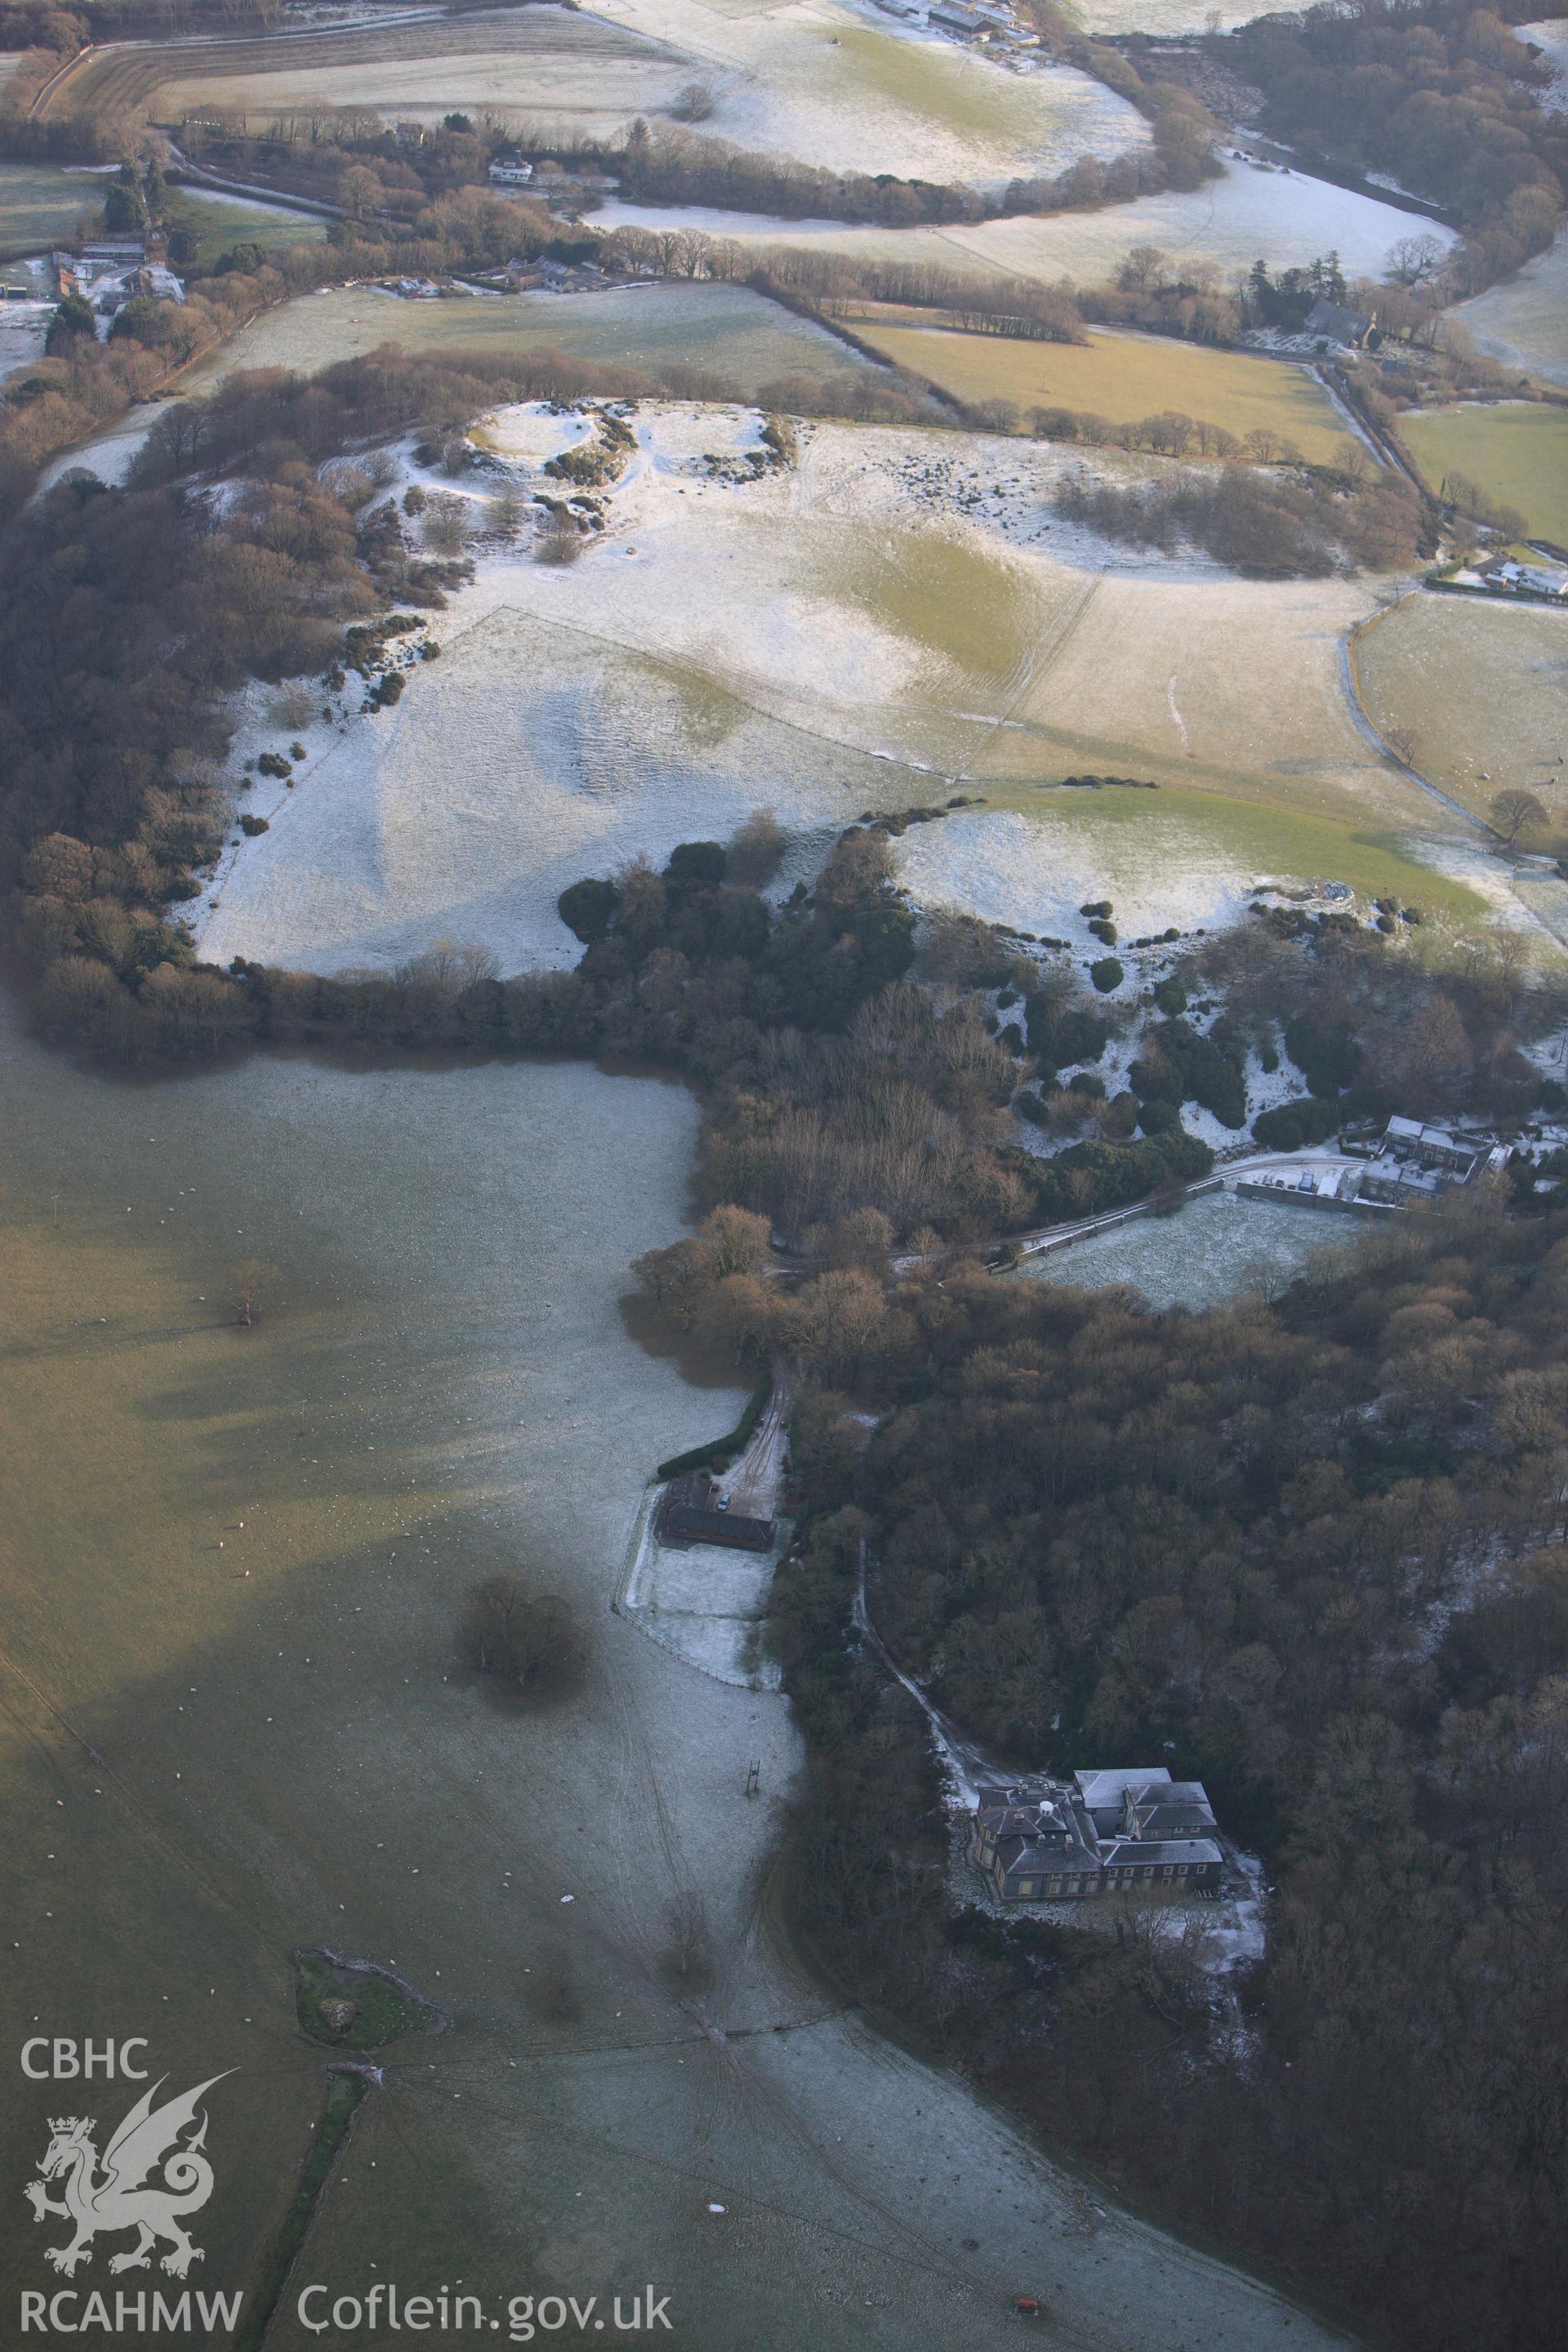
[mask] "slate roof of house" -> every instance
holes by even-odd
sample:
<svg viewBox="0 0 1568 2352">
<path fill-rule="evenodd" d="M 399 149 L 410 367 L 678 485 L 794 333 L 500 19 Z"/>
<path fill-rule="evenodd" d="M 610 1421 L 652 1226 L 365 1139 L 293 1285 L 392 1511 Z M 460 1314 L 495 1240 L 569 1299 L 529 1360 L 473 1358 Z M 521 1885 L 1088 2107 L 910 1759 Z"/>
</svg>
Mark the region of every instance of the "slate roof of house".
<svg viewBox="0 0 1568 2352">
<path fill-rule="evenodd" d="M 1128 1791 L 1127 1828 L 1144 1839 L 1180 1838 L 1203 1835 L 1218 1825 L 1202 1783 L 1155 1784 L 1151 1790 Z"/>
<path fill-rule="evenodd" d="M 1177 1863 L 1219 1863 L 1222 1859 L 1221 1847 L 1212 1839 L 1118 1839 L 1100 1842 L 1100 1860 L 1104 1868 Z"/>
<path fill-rule="evenodd" d="M 1331 336 L 1343 342 L 1358 343 L 1363 340 L 1375 322 L 1372 315 L 1356 312 L 1321 297 L 1314 305 L 1304 322 L 1303 332 Z"/>
<path fill-rule="evenodd" d="M 764 1551 L 770 1549 L 774 1538 L 774 1522 L 731 1512 L 723 1513 L 679 1504 L 666 1510 L 660 1533 L 665 1540 L 679 1546 L 702 1540 L 732 1549 Z"/>
</svg>

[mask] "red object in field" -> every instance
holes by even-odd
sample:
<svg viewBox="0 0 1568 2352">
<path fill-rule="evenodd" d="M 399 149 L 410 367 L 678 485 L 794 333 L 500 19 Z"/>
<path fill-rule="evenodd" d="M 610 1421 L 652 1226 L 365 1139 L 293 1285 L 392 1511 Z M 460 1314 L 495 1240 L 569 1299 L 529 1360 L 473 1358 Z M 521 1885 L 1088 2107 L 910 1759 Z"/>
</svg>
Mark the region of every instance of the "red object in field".
<svg viewBox="0 0 1568 2352">
<path fill-rule="evenodd" d="M 1037 2300 L 1030 2296 L 1020 2296 L 1016 2302 L 1016 2308 L 1020 2314 L 1027 2315 L 1037 2315 L 1038 2311 Z"/>
</svg>

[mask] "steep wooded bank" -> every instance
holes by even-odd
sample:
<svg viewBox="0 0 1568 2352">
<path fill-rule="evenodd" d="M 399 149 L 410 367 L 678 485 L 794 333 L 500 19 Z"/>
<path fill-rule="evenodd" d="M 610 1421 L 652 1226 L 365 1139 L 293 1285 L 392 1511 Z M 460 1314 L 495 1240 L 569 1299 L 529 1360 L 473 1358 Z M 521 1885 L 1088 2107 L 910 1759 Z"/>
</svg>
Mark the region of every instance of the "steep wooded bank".
<svg viewBox="0 0 1568 2352">
<path fill-rule="evenodd" d="M 1352 10 L 1323 4 L 1299 14 L 1257 18 L 1232 37 L 1206 39 L 1205 53 L 1263 96 L 1262 127 L 1293 146 L 1310 170 L 1314 161 L 1389 173 L 1404 187 L 1453 211 L 1468 242 L 1453 258 L 1454 298 L 1478 290 L 1551 244 L 1568 189 L 1568 118 L 1541 102 L 1550 79 L 1500 13 L 1450 0 L 1360 0 Z"/>
<path fill-rule="evenodd" d="M 795 1447 L 810 1521 L 775 1590 L 775 1623 L 812 1766 L 792 1833 L 794 1905 L 837 1972 L 1181 2224 L 1281 2272 L 1408 2352 L 1543 2352 L 1557 2341 L 1568 2270 L 1568 2063 L 1559 2023 L 1568 1991 L 1568 1550 L 1563 1549 L 1568 1391 L 1562 1340 L 1568 1218 L 1509 1222 L 1499 1200 L 1456 1194 L 1447 1210 L 1366 1244 L 1347 1272 L 1313 1274 L 1271 1307 L 1254 1297 L 1201 1315 L 1148 1312 L 1124 1292 L 1086 1294 L 948 1265 L 901 1282 L 887 1300 L 875 1371 L 853 1398 L 819 1385 L 799 1411 Z M 1159 1760 L 1205 1780 L 1224 1822 L 1264 1853 L 1277 1886 L 1266 1962 L 1239 1984 L 1241 2029 L 1198 1965 L 1201 1935 L 1162 1940 L 1135 1912 L 1109 1936 L 952 1911 L 923 1717 L 848 1630 L 860 1542 L 867 1544 L 878 1630 L 957 1721 L 1020 1768 Z"/>
</svg>

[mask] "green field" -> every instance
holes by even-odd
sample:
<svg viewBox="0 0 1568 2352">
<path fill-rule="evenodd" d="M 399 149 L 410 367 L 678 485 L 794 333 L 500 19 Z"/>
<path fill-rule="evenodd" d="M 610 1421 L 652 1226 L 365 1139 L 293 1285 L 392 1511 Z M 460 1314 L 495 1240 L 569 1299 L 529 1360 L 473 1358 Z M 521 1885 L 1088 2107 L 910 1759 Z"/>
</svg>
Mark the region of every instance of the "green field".
<svg viewBox="0 0 1568 2352">
<path fill-rule="evenodd" d="M 1349 435 L 1326 394 L 1304 369 L 1205 349 L 1168 339 L 1096 331 L 1082 347 L 969 333 L 908 321 L 917 314 L 869 310 L 854 320 L 855 332 L 880 353 L 968 404 L 1002 397 L 1026 412 L 1035 405 L 1058 405 L 1103 415 L 1114 423 L 1132 422 L 1168 409 L 1219 425 L 1239 436 L 1263 429 L 1292 443 L 1310 460 L 1328 463 L 1342 456 Z"/>
<path fill-rule="evenodd" d="M 500 354 L 556 346 L 584 359 L 645 369 L 682 362 L 727 380 L 744 396 L 773 376 L 802 372 L 816 376 L 839 374 L 864 363 L 836 337 L 743 287 L 672 284 L 576 295 L 528 294 L 441 300 L 401 300 L 365 284 L 300 298 L 268 312 L 246 328 L 184 380 L 186 392 L 198 394 L 240 368 L 278 365 L 312 371 L 393 342 L 415 352 L 474 349 Z"/>
<path fill-rule="evenodd" d="M 326 220 L 206 191 L 183 188 L 169 205 L 169 223 L 188 226 L 197 236 L 197 261 L 208 268 L 226 251 L 239 243 L 252 243 L 270 253 L 325 237 Z"/>
<path fill-rule="evenodd" d="M 1510 788 L 1529 789 L 1547 808 L 1551 828 L 1527 845 L 1555 853 L 1568 843 L 1568 773 L 1562 763 L 1568 748 L 1568 615 L 1542 604 L 1418 592 L 1404 598 L 1359 634 L 1354 652 L 1364 707 L 1375 726 L 1388 737 L 1397 737 L 1416 770 L 1484 819 L 1499 792 Z"/>
<path fill-rule="evenodd" d="M 0 163 L 0 259 L 36 252 L 69 235 L 86 213 L 102 204 L 103 176 L 49 164 Z"/>
<path fill-rule="evenodd" d="M 1471 856 L 1456 846 L 1452 871 L 1441 871 L 1415 856 L 1401 835 L 1374 825 L 1353 825 L 1280 804 L 1164 788 L 1156 794 L 1113 790 L 1092 792 L 1018 786 L 984 791 L 987 807 L 1016 809 L 1054 825 L 1068 824 L 1081 836 L 1109 896 L 1119 905 L 1133 892 L 1135 875 L 1214 861 L 1233 870 L 1244 887 L 1264 877 L 1302 886 L 1331 880 L 1346 883 L 1367 902 L 1386 895 L 1417 907 L 1436 928 L 1472 928 L 1485 921 L 1489 905 L 1483 891 L 1460 877 Z M 1475 880 L 1483 878 L 1478 857 Z"/>
<path fill-rule="evenodd" d="M 1469 404 L 1401 416 L 1400 429 L 1433 488 L 1438 490 L 1445 474 L 1458 473 L 1477 483 L 1493 499 L 1521 510 L 1530 532 L 1568 546 L 1568 408 L 1529 403 Z"/>
</svg>

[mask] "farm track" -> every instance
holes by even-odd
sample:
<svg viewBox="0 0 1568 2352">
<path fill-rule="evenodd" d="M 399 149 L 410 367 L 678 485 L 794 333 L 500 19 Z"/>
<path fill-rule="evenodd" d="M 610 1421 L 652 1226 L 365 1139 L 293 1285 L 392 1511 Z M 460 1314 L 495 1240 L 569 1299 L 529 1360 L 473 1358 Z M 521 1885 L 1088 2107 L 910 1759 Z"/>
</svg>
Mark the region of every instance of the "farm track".
<svg viewBox="0 0 1568 2352">
<path fill-rule="evenodd" d="M 88 44 L 47 79 L 36 94 L 27 110 L 27 120 L 33 121 L 41 119 L 52 96 L 71 78 L 78 68 L 96 54 L 95 45 Z"/>
<path fill-rule="evenodd" d="M 1006 727 L 1019 724 L 1016 714 L 1033 694 L 1084 621 L 1100 588 L 1103 574 L 1093 574 L 1072 598 L 1065 610 L 1052 615 L 1031 654 L 1024 659 L 1008 683 L 1014 689 L 994 721 L 985 749 L 965 770 L 948 778 L 948 782 L 984 782 L 987 752 Z"/>
</svg>

